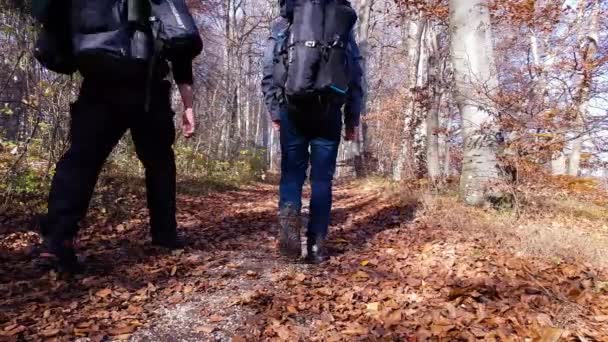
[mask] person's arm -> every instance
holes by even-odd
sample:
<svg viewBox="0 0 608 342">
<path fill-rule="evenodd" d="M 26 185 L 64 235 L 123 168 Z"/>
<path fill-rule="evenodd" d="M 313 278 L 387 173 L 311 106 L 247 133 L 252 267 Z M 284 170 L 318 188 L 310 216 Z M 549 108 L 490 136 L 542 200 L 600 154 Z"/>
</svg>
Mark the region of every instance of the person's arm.
<svg viewBox="0 0 608 342">
<path fill-rule="evenodd" d="M 192 63 L 191 61 L 172 61 L 172 70 L 174 79 L 178 87 L 181 97 L 184 109 L 182 116 L 182 132 L 185 138 L 189 138 L 193 136 L 196 128 L 196 123 L 193 108 L 194 97 Z"/>
<path fill-rule="evenodd" d="M 363 103 L 363 90 L 362 83 L 363 71 L 361 65 L 361 58 L 360 51 L 353 34 L 351 33 L 349 41 L 348 51 L 351 77 L 349 84 L 349 89 L 344 110 L 344 118 L 346 134 L 345 140 L 351 141 L 355 139 L 356 129 L 360 123 L 360 119 Z"/>
<path fill-rule="evenodd" d="M 274 55 L 275 47 L 277 40 L 272 34 L 267 41 L 263 61 L 263 75 L 261 83 L 261 87 L 264 97 L 265 104 L 275 129 L 278 129 L 280 124 L 280 111 L 281 105 L 278 97 L 281 91 L 276 85 L 274 81 Z"/>
</svg>

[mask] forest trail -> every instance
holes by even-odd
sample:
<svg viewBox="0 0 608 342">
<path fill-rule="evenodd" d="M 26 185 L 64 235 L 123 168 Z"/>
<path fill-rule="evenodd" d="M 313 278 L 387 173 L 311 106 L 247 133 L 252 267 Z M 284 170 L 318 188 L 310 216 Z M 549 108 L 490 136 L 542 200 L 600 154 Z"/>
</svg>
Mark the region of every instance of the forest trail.
<svg viewBox="0 0 608 342">
<path fill-rule="evenodd" d="M 25 254 L 27 244 L 36 238 L 19 220 L 0 228 L 0 340 L 71 340 L 76 336 L 84 340 L 184 341 L 317 340 L 321 341 L 386 340 L 511 340 L 557 341 L 561 340 L 608 341 L 608 276 L 590 266 L 555 262 L 513 255 L 501 247 L 501 241 L 490 233 L 453 230 L 449 225 L 431 226 L 425 223 L 426 207 L 412 196 L 389 197 L 382 189 L 346 184 L 337 187 L 330 241 L 332 261 L 320 267 L 296 263 L 280 258 L 276 250 L 276 186 L 256 184 L 238 189 L 199 196 L 181 195 L 178 202 L 180 227 L 188 242 L 186 250 L 167 254 L 148 246 L 145 203 L 140 199 L 133 200 L 133 215 L 121 223 L 94 222 L 80 233 L 80 248 L 91 266 L 86 274 L 75 279 L 65 280 L 32 264 Z"/>
</svg>

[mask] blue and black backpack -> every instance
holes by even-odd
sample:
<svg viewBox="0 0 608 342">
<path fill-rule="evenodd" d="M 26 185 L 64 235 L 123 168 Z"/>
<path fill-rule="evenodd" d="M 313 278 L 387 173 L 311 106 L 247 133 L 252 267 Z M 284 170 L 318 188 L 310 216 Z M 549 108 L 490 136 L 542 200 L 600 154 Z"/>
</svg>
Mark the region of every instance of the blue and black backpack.
<svg viewBox="0 0 608 342">
<path fill-rule="evenodd" d="M 357 20 L 356 13 L 347 0 L 280 0 L 281 15 L 289 21 L 290 25 L 278 38 L 275 54 L 275 82 L 283 86 L 288 105 L 296 107 L 304 106 L 320 98 L 332 98 L 343 102 L 348 91 L 348 86 L 351 78 L 348 54 L 348 43 L 351 32 Z"/>
</svg>

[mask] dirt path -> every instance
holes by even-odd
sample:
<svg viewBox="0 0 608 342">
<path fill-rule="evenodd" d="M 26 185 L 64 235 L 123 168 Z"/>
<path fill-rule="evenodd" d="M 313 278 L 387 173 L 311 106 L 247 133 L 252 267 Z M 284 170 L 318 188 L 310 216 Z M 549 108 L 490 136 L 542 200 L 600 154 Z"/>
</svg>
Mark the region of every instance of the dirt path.
<svg viewBox="0 0 608 342">
<path fill-rule="evenodd" d="M 589 267 L 520 257 L 505 252 L 495 237 L 425 224 L 425 211 L 416 202 L 385 199 L 381 190 L 364 190 L 348 185 L 337 187 L 330 245 L 332 260 L 322 268 L 294 263 L 280 258 L 276 252 L 275 186 L 257 185 L 238 190 L 202 196 L 181 196 L 179 221 L 189 246 L 183 251 L 167 254 L 148 247 L 144 209 L 120 224 L 94 223 L 80 234 L 81 249 L 89 261 L 90 269 L 78 279 L 65 280 L 32 265 L 24 254 L 26 242 L 35 239 L 31 232 L 0 231 L 0 242 L 3 249 L 0 271 L 0 340 L 39 340 L 43 338 L 65 340 L 80 336 L 84 340 L 183 341 L 317 340 L 321 341 L 463 339 L 556 341 L 561 340 L 608 341 L 608 277 Z M 131 204 L 143 208 L 141 200 Z"/>
</svg>

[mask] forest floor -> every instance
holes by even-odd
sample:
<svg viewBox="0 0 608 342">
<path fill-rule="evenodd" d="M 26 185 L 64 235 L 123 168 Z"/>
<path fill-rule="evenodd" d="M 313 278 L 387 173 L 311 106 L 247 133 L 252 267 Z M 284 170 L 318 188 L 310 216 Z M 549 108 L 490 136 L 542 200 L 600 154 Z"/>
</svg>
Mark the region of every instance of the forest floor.
<svg viewBox="0 0 608 342">
<path fill-rule="evenodd" d="M 360 182 L 337 186 L 330 240 L 331 261 L 319 267 L 283 260 L 276 251 L 276 185 L 258 184 L 202 194 L 180 195 L 178 204 L 180 228 L 188 243 L 185 250 L 169 253 L 150 247 L 147 232 L 145 203 L 139 194 L 115 199 L 127 214 L 119 219 L 98 219 L 106 210 L 94 209 L 79 236 L 79 249 L 88 262 L 87 273 L 69 280 L 33 264 L 27 254 L 28 246 L 38 240 L 29 218 L 9 217 L 0 224 L 0 340 L 47 340 L 218 341 L 284 340 L 289 341 L 376 341 L 474 340 L 505 341 L 608 341 L 608 274 L 605 269 L 608 229 L 599 219 L 592 233 L 574 223 L 567 229 L 547 222 L 547 229 L 530 230 L 531 223 L 506 226 L 498 213 L 482 209 L 466 209 L 449 197 L 437 198 Z M 563 236 L 580 244 L 568 248 Z M 576 255 L 582 243 L 589 251 Z M 556 253 L 543 254 L 544 247 Z"/>
</svg>

